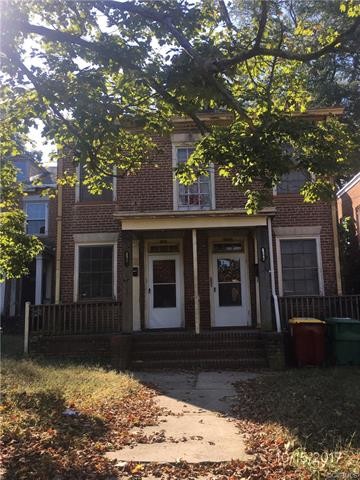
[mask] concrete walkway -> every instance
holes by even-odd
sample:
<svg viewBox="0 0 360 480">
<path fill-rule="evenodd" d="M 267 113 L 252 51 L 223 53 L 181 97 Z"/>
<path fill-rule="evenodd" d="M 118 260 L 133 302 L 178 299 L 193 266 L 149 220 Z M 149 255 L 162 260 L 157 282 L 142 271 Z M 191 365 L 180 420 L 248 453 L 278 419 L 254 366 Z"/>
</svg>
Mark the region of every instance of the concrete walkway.
<svg viewBox="0 0 360 480">
<path fill-rule="evenodd" d="M 185 373 L 169 372 L 143 372 L 134 374 L 141 382 L 155 384 L 161 392 L 156 398 L 157 403 L 164 409 L 164 414 L 160 417 L 158 426 L 142 428 L 141 433 L 158 440 L 154 443 L 143 443 L 127 447 L 117 451 L 108 453 L 106 457 L 119 462 L 134 462 L 143 463 L 147 462 L 168 463 L 183 461 L 190 463 L 211 462 L 223 462 L 235 459 L 244 461 L 251 458 L 245 452 L 244 438 L 239 432 L 230 413 L 231 407 L 235 400 L 234 382 L 255 378 L 256 373 L 234 372 L 225 371 L 220 372 Z"/>
</svg>

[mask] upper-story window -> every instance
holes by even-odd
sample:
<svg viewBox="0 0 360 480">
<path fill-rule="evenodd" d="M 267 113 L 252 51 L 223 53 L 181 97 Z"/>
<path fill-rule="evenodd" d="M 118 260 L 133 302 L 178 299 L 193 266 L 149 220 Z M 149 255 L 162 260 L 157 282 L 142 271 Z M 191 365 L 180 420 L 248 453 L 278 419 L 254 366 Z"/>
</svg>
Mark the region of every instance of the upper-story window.
<svg viewBox="0 0 360 480">
<path fill-rule="evenodd" d="M 47 235 L 47 215 L 48 207 L 47 202 L 25 202 L 25 211 L 27 216 L 26 227 L 26 233 L 36 235 Z"/>
<path fill-rule="evenodd" d="M 184 185 L 177 183 L 176 207 L 180 210 L 191 210 L 212 209 L 211 182 L 211 174 L 207 175 L 202 175 L 191 185 Z M 194 149 L 193 147 L 185 146 L 176 147 L 176 164 L 183 163 L 187 161 Z"/>
<path fill-rule="evenodd" d="M 82 202 L 97 201 L 109 202 L 113 201 L 114 193 L 113 177 L 106 177 L 105 182 L 111 185 L 111 189 L 105 187 L 100 195 L 90 193 L 87 186 L 83 182 L 85 175 L 85 173 L 83 165 L 80 165 L 78 172 L 79 176 L 79 188 L 78 201 Z"/>
<path fill-rule="evenodd" d="M 283 175 L 281 181 L 276 187 L 276 194 L 299 194 L 301 189 L 305 183 L 309 178 L 307 173 L 301 170 L 291 170 L 290 172 Z"/>
</svg>

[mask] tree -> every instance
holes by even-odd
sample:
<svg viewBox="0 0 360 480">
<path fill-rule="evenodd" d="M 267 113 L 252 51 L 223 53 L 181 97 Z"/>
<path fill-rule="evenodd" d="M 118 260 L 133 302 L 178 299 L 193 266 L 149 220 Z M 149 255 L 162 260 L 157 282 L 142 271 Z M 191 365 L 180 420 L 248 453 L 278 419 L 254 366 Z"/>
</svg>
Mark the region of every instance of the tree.
<svg viewBox="0 0 360 480">
<path fill-rule="evenodd" d="M 19 278 L 29 273 L 28 266 L 32 259 L 42 251 L 44 245 L 36 236 L 26 235 L 25 230 L 26 215 L 21 208 L 20 203 L 24 195 L 22 184 L 17 181 L 16 176 L 17 170 L 10 161 L 1 164 L 0 175 L 0 253 L 0 282 L 12 278 Z"/>
<path fill-rule="evenodd" d="M 75 163 L 84 163 L 90 189 L 95 192 L 105 186 L 104 177 L 112 174 L 115 165 L 119 176 L 137 173 L 145 161 L 150 161 L 156 147 L 155 136 L 171 129 L 172 115 L 188 115 L 203 135 L 187 164 L 177 171 L 180 181 L 190 183 L 199 174 L 207 174 L 209 163 L 214 163 L 221 175 L 227 176 L 248 195 L 247 211 L 253 212 L 262 205 L 270 188 L 293 167 L 308 171 L 315 179 L 304 186 L 302 193 L 306 202 L 333 196 L 335 185 L 359 168 L 359 139 L 354 108 L 355 94 L 350 95 L 349 78 L 353 89 L 358 80 L 359 64 L 357 60 L 360 40 L 360 5 L 354 0 L 234 0 L 227 2 L 223 0 L 163 0 L 156 2 L 149 0 L 118 1 L 114 0 L 65 1 L 53 0 L 7 0 L 2 27 L 2 45 L 5 95 L 9 101 L 5 116 L 12 128 L 16 125 L 25 130 L 38 118 L 45 123 L 44 135 L 57 142 L 59 156 L 63 155 L 63 148 L 72 148 Z M 319 122 L 309 122 L 295 115 L 311 106 L 339 100 L 347 107 L 347 113 L 342 119 L 332 118 Z M 203 123 L 199 111 L 225 109 L 233 114 L 231 124 L 220 128 Z M 254 192 L 251 188 L 254 179 L 261 179 L 264 190 Z M 330 84 L 335 90 L 330 95 Z"/>
<path fill-rule="evenodd" d="M 351 217 L 343 217 L 339 224 L 340 253 L 342 262 L 342 271 L 344 290 L 346 294 L 353 294 L 360 293 L 360 246 L 358 238 L 356 234 L 356 227 L 354 219 Z"/>
</svg>

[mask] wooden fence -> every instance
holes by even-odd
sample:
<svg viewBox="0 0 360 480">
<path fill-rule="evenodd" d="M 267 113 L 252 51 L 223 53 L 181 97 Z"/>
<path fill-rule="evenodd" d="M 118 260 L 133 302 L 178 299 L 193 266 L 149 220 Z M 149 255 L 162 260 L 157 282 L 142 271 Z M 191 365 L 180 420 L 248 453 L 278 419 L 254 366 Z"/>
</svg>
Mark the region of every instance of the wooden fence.
<svg viewBox="0 0 360 480">
<path fill-rule="evenodd" d="M 62 335 L 93 334 L 119 332 L 121 331 L 121 304 L 117 302 L 91 302 L 87 303 L 56 304 L 40 305 L 31 305 L 29 318 L 30 326 L 30 334 L 47 335 Z"/>
<path fill-rule="evenodd" d="M 323 320 L 330 317 L 348 317 L 360 320 L 360 295 L 343 295 L 341 296 L 309 296 L 287 297 L 279 297 L 279 305 L 282 328 L 287 328 L 287 323 L 290 318 L 295 317 L 309 317 L 318 318 Z"/>
</svg>

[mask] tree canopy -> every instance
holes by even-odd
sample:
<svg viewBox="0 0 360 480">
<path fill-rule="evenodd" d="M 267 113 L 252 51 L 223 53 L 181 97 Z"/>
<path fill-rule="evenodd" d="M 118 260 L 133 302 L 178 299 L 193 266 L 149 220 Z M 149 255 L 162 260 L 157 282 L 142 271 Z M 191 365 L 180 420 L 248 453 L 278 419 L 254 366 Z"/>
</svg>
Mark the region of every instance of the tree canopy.
<svg viewBox="0 0 360 480">
<path fill-rule="evenodd" d="M 180 115 L 191 118 L 202 137 L 187 164 L 177 171 L 180 181 L 189 183 L 198 175 L 207 172 L 210 163 L 246 193 L 248 211 L 252 212 L 261 206 L 266 190 L 278 182 L 282 175 L 293 168 L 306 170 L 312 178 L 301 191 L 307 202 L 332 196 L 335 184 L 359 169 L 359 73 L 360 5 L 356 0 L 163 0 L 134 0 L 128 1 L 106 0 L 4 0 L 3 7 L 1 54 L 2 62 L 2 122 L 1 143 L 3 156 L 16 154 L 16 136 L 26 137 L 29 127 L 40 121 L 44 124 L 43 135 L 56 142 L 58 156 L 64 155 L 64 149 L 71 149 L 75 163 L 84 163 L 90 187 L 95 192 L 104 187 L 104 177 L 113 173 L 115 165 L 118 175 L 133 175 L 156 154 L 155 136 L 171 131 L 171 118 Z M 295 114 L 316 106 L 344 105 L 345 116 L 314 122 Z M 198 112 L 210 111 L 232 112 L 232 121 L 226 127 L 212 126 L 203 122 Z M 255 178 L 264 183 L 264 190 L 255 192 L 250 188 Z"/>
</svg>

